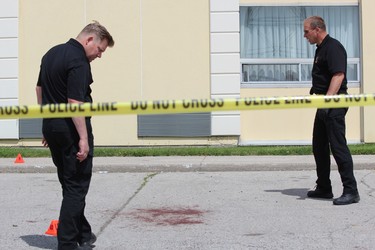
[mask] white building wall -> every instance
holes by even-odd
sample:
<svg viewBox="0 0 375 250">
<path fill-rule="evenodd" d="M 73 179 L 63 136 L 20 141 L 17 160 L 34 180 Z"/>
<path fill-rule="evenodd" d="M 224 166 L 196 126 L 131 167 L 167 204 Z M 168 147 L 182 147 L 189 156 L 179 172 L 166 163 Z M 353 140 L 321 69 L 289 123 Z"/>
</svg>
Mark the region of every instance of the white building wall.
<svg viewBox="0 0 375 250">
<path fill-rule="evenodd" d="M 239 14 L 239 0 L 210 0 L 210 42 L 211 64 L 211 98 L 232 98 L 240 96 L 240 57 Z M 234 135 L 240 135 L 240 112 L 213 112 L 211 119 L 211 133 L 213 136 Z"/>
<path fill-rule="evenodd" d="M 18 105 L 18 0 L 0 0 L 0 74 L 0 106 Z M 0 120 L 0 139 L 18 139 L 19 135 L 18 120 L 14 119 L 9 120 Z"/>
</svg>

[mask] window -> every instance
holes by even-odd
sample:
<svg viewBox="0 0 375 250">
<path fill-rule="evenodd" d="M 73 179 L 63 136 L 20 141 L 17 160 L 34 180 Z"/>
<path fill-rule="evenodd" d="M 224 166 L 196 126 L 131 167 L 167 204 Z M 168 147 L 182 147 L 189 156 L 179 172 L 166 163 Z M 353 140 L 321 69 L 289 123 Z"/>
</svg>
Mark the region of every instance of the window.
<svg viewBox="0 0 375 250">
<path fill-rule="evenodd" d="M 346 49 L 348 57 L 348 61 L 347 78 L 349 83 L 359 83 L 360 79 L 360 54 L 359 13 L 358 6 L 300 6 L 296 7 L 288 6 L 241 6 L 240 11 L 241 61 L 242 74 L 241 87 L 253 87 L 270 85 L 270 87 L 285 86 L 289 85 L 298 86 L 303 86 L 303 84 L 311 84 L 311 72 L 316 46 L 309 44 L 303 35 L 303 21 L 308 17 L 314 15 L 322 16 L 326 23 L 328 33 L 333 37 L 340 41 Z"/>
</svg>

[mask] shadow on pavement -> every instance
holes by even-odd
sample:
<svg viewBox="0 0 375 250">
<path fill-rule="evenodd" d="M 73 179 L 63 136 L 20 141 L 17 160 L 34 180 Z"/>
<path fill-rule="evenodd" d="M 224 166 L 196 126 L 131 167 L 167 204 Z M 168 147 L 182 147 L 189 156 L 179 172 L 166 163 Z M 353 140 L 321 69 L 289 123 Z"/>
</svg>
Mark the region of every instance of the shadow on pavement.
<svg viewBox="0 0 375 250">
<path fill-rule="evenodd" d="M 307 192 L 311 189 L 305 188 L 296 188 L 292 189 L 276 190 L 264 190 L 267 192 L 280 192 L 282 194 L 292 196 L 296 196 L 298 200 L 305 200 L 307 197 Z"/>
<path fill-rule="evenodd" d="M 30 246 L 32 247 L 36 247 L 42 249 L 57 249 L 57 241 L 56 237 L 44 235 L 26 235 L 19 237 L 23 240 Z"/>
</svg>

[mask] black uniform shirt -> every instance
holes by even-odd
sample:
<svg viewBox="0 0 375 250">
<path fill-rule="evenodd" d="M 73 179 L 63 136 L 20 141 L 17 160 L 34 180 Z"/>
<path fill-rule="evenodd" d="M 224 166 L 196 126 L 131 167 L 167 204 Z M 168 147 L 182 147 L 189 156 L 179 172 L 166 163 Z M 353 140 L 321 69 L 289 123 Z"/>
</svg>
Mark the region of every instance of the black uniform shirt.
<svg viewBox="0 0 375 250">
<path fill-rule="evenodd" d="M 328 34 L 324 39 L 320 45 L 317 45 L 312 72 L 312 87 L 310 93 L 313 94 L 326 94 L 330 85 L 331 80 L 334 74 L 341 72 L 344 73 L 344 79 L 338 92 L 338 94 L 342 94 L 347 93 L 347 80 L 346 76 L 347 68 L 347 57 L 346 50 L 340 42 L 333 38 L 332 39 Z"/>
<path fill-rule="evenodd" d="M 83 47 L 79 42 L 74 39 L 70 39 L 67 43 L 58 45 L 52 48 L 43 56 L 40 69 L 37 85 L 42 87 L 42 104 L 59 103 L 68 103 L 68 98 L 84 102 L 92 102 L 91 91 L 90 85 L 93 81 L 91 71 L 90 63 L 87 58 Z"/>
</svg>

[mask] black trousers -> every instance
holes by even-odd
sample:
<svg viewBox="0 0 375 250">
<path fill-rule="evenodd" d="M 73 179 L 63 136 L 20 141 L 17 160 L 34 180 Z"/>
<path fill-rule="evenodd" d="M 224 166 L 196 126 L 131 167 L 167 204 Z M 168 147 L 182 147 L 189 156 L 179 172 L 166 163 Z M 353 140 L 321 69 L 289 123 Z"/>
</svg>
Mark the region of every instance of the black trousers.
<svg viewBox="0 0 375 250">
<path fill-rule="evenodd" d="M 68 119 L 43 119 L 43 134 L 49 146 L 53 161 L 57 168 L 58 179 L 62 187 L 62 195 L 63 197 L 60 212 L 58 228 L 58 249 L 74 249 L 80 243 L 89 241 L 91 237 L 91 227 L 84 214 L 85 205 L 86 205 L 85 199 L 88 192 L 92 174 L 93 146 L 93 138 L 90 120 L 86 117 L 90 150 L 88 157 L 85 161 L 80 162 L 76 159 L 76 155 L 79 150 L 78 146 L 79 136 L 72 121 L 69 117 Z"/>
<path fill-rule="evenodd" d="M 317 186 L 322 189 L 331 190 L 330 169 L 331 162 L 330 161 L 330 150 L 338 166 L 338 170 L 340 175 L 343 186 L 343 193 L 357 193 L 357 185 L 353 171 L 353 162 L 351 154 L 346 141 L 345 133 L 346 129 L 345 122 L 345 116 L 348 110 L 347 108 L 337 108 L 333 109 L 318 109 L 315 117 L 313 133 L 313 152 L 317 169 Z"/>
</svg>

